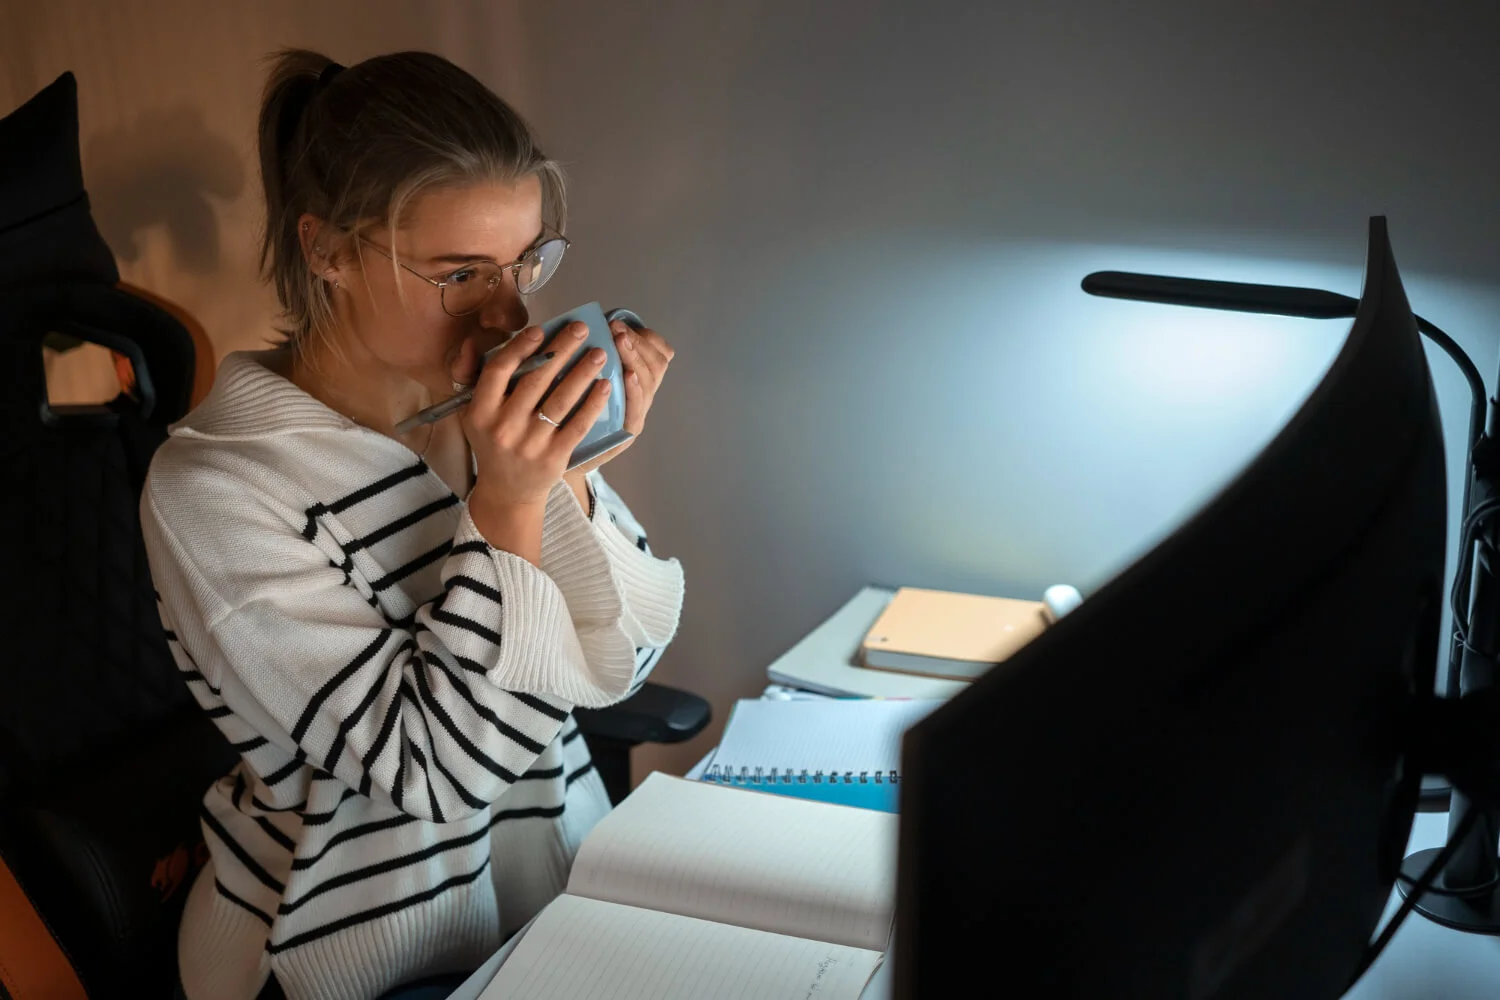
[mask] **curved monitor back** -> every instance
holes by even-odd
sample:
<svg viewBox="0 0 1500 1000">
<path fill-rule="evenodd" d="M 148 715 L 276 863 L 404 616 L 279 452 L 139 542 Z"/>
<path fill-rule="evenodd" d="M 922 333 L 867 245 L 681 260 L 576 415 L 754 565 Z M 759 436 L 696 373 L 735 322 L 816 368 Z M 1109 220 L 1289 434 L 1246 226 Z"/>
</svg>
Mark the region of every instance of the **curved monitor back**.
<svg viewBox="0 0 1500 1000">
<path fill-rule="evenodd" d="M 994 985 L 998 995 L 1108 998 L 1322 998 L 1342 995 L 1381 914 L 1398 870 L 1415 809 L 1420 775 L 1403 771 L 1402 720 L 1433 688 L 1445 551 L 1446 490 L 1441 429 L 1434 390 L 1381 217 L 1374 218 L 1360 306 L 1341 352 L 1304 405 L 1255 460 L 1196 515 L 1059 623 L 909 731 L 904 741 L 895 968 L 898 996 L 933 997 L 976 981 Z"/>
</svg>

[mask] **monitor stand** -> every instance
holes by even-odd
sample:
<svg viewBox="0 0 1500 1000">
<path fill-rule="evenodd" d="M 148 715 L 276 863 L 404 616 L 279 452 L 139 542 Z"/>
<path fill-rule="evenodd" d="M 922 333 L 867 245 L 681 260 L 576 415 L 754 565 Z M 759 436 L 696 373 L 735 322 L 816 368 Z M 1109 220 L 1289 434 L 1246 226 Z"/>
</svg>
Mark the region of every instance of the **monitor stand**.
<svg viewBox="0 0 1500 1000">
<path fill-rule="evenodd" d="M 1500 802 L 1490 796 L 1482 804 L 1455 787 L 1451 795 L 1448 834 L 1451 843 L 1471 810 L 1481 811 L 1447 865 L 1412 907 L 1415 911 L 1439 924 L 1471 933 L 1500 935 Z M 1469 627 L 1457 683 L 1459 697 L 1480 696 L 1493 704 L 1496 692 L 1496 656 L 1500 651 L 1500 587 L 1494 560 L 1500 557 L 1500 515 L 1491 514 L 1484 529 L 1478 533 L 1479 552 L 1475 553 L 1470 599 L 1467 608 Z M 1491 399 L 1486 432 L 1474 448 L 1469 501 L 1464 516 L 1486 504 L 1493 506 L 1500 497 L 1500 429 L 1496 401 Z M 1412 853 L 1403 863 L 1397 886 L 1403 897 L 1437 857 L 1439 848 Z M 1484 735 L 1476 733 L 1473 751 L 1484 747 Z M 1467 561 L 1459 558 L 1460 572 Z"/>
</svg>

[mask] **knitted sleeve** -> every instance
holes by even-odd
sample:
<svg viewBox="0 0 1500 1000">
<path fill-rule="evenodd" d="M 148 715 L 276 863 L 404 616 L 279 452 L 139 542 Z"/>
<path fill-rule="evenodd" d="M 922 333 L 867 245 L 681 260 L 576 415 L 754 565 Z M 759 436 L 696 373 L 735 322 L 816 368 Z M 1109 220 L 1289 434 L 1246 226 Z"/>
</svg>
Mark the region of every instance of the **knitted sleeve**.
<svg viewBox="0 0 1500 1000">
<path fill-rule="evenodd" d="M 627 621 L 640 646 L 659 648 L 668 644 L 675 635 L 680 619 L 684 593 L 683 568 L 677 559 L 660 559 L 653 554 L 646 532 L 620 497 L 595 469 L 585 477 L 593 503 L 592 518 L 596 533 L 619 583 Z"/>
<path fill-rule="evenodd" d="M 141 501 L 142 528 L 166 626 L 221 710 L 236 716 L 293 757 L 289 767 L 308 763 L 419 818 L 441 822 L 472 814 L 497 800 L 557 735 L 573 706 L 606 706 L 627 695 L 635 681 L 637 637 L 651 630 L 627 616 L 609 556 L 565 484 L 554 490 L 547 507 L 541 568 L 488 545 L 465 510 L 441 572 L 443 590 L 406 622 L 389 621 L 347 581 L 345 572 L 247 484 L 182 466 L 174 471 L 154 467 Z"/>
</svg>

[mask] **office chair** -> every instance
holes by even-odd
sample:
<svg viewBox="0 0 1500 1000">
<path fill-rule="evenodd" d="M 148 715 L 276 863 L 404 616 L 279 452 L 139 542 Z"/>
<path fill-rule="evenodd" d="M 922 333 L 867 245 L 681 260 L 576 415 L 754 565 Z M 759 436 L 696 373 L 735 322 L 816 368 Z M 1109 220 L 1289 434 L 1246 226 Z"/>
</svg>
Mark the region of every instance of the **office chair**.
<svg viewBox="0 0 1500 1000">
<path fill-rule="evenodd" d="M 236 755 L 182 683 L 162 633 L 138 521 L 139 493 L 152 455 L 167 431 L 207 389 L 192 323 L 180 310 L 118 282 L 116 266 L 90 215 L 78 154 L 76 83 L 69 72 L 0 122 L 0 448 L 7 486 L 0 494 L 0 572 L 11 582 L 1 611 L 8 647 L 0 665 L 0 958 L 0 995 L 70 998 L 167 997 L 177 991 L 176 929 L 188 887 L 206 858 L 197 814 L 207 788 L 235 765 Z M 640 741 L 689 739 L 708 722 L 708 703 L 694 695 L 651 684 L 614 708 L 578 715 L 612 802 L 629 792 L 629 748 Z M 65 346 L 81 341 L 105 346 L 121 360 L 130 388 L 100 405 L 54 406 L 47 401 L 42 344 Z"/>
</svg>

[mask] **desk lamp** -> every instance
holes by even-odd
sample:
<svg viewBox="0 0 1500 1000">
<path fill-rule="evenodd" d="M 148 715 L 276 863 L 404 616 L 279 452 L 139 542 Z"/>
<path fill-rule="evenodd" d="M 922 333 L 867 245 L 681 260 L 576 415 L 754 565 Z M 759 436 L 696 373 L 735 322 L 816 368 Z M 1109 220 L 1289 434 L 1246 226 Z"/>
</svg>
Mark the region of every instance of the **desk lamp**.
<svg viewBox="0 0 1500 1000">
<path fill-rule="evenodd" d="M 1500 403 L 1491 403 L 1487 428 L 1484 383 L 1470 357 L 1444 332 L 1423 317 L 1413 314 L 1418 330 L 1445 351 L 1463 373 L 1472 395 L 1467 444 L 1468 461 L 1461 503 L 1461 537 L 1451 596 L 1452 629 L 1444 693 L 1473 696 L 1494 689 L 1500 643 L 1500 588 L 1494 563 L 1500 556 L 1500 424 Z M 1431 886 L 1414 904 L 1416 910 L 1439 924 L 1475 933 L 1500 934 L 1500 807 L 1478 805 L 1461 791 L 1451 792 L 1448 839 L 1461 841 Z M 1354 317 L 1360 301 L 1345 295 L 1316 289 L 1159 276 L 1103 270 L 1089 275 L 1082 282 L 1083 291 L 1099 296 L 1223 310 L 1322 319 Z M 1398 886 L 1404 896 L 1441 849 L 1416 852 L 1404 862 Z M 1445 790 L 1424 780 L 1424 791 Z M 1472 809 L 1480 812 L 1473 820 L 1467 816 Z"/>
</svg>

